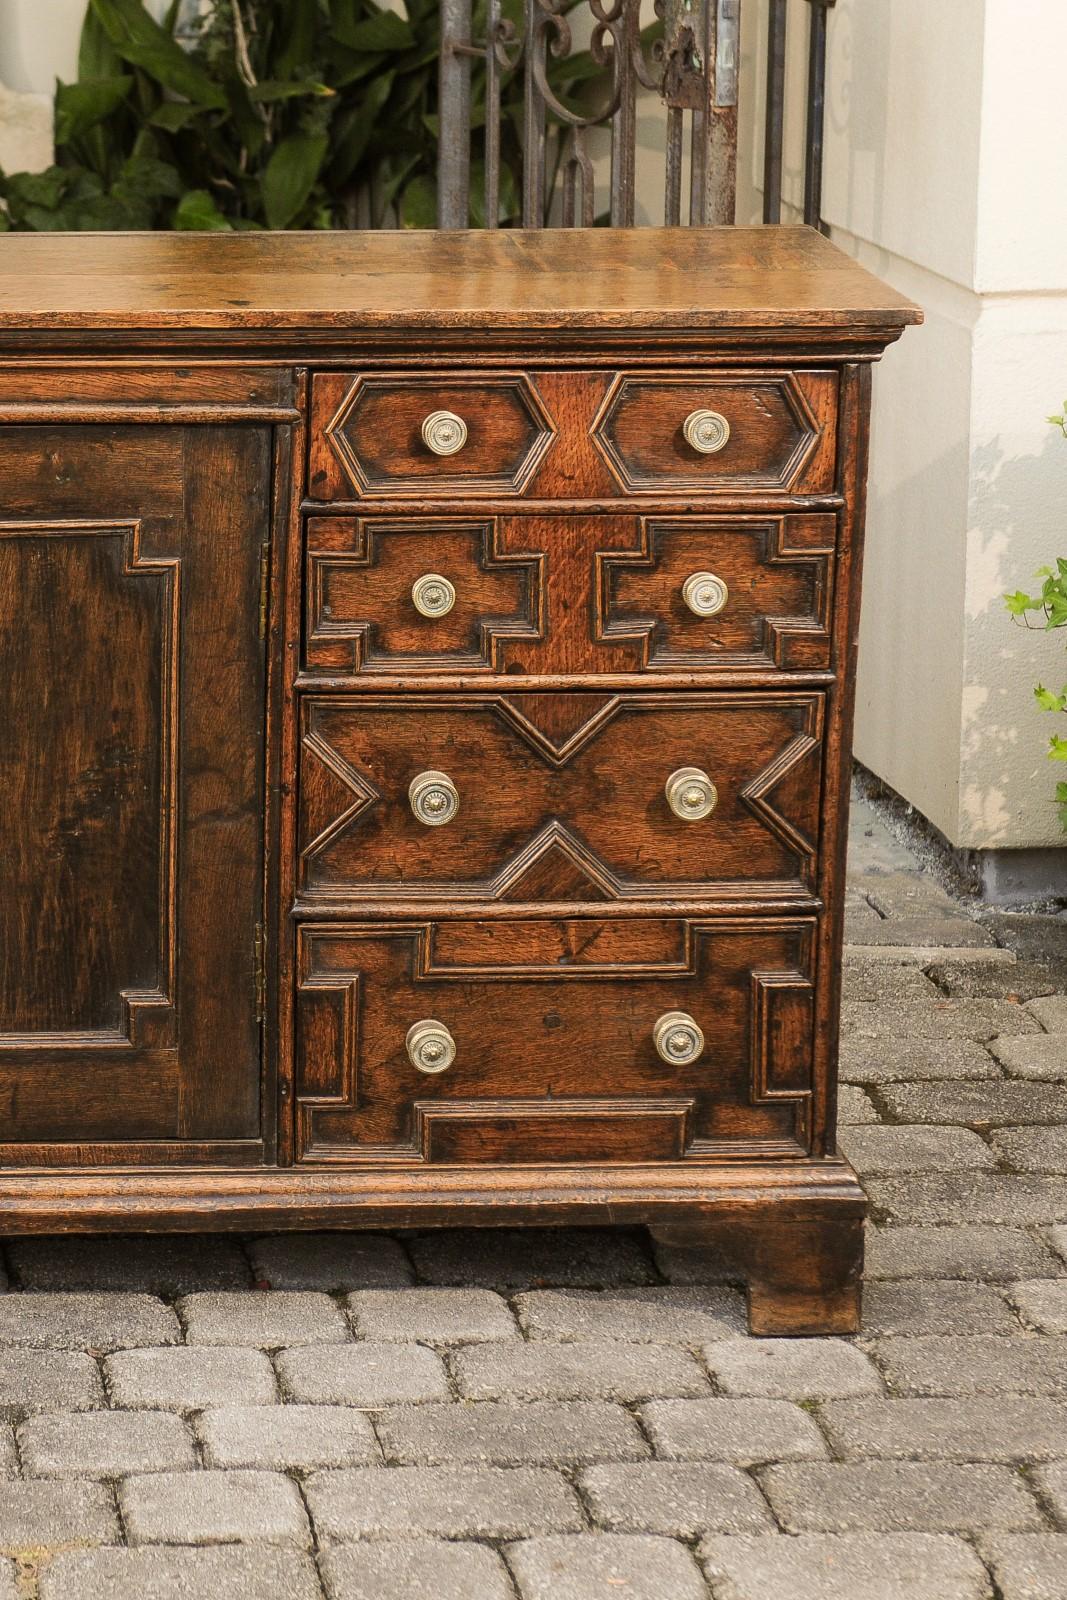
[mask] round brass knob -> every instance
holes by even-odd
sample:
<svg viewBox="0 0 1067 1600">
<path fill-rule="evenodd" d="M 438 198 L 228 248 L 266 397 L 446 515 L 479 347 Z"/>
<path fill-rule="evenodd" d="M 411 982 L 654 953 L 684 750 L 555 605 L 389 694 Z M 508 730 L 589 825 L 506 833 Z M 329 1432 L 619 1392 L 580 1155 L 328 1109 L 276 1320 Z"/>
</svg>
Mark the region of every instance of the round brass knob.
<svg viewBox="0 0 1067 1600">
<path fill-rule="evenodd" d="M 665 1063 L 683 1065 L 695 1061 L 703 1052 L 705 1045 L 703 1032 L 693 1017 L 686 1012 L 672 1011 L 659 1016 L 653 1027 L 653 1041 L 658 1054 Z"/>
<path fill-rule="evenodd" d="M 409 785 L 408 794 L 411 808 L 417 820 L 428 826 L 440 826 L 451 821 L 459 810 L 459 794 L 453 782 L 445 773 L 435 770 L 427 770 L 414 777 Z"/>
<path fill-rule="evenodd" d="M 456 592 L 453 585 L 447 578 L 435 573 L 426 573 L 415 580 L 411 591 L 412 601 L 420 615 L 431 619 L 445 616 L 453 609 L 456 598 Z"/>
<path fill-rule="evenodd" d="M 716 786 L 704 771 L 694 767 L 684 767 L 671 774 L 665 785 L 665 796 L 672 812 L 683 821 L 700 820 L 708 816 L 716 806 L 718 797 Z"/>
<path fill-rule="evenodd" d="M 692 613 L 699 617 L 710 617 L 715 615 L 725 607 L 729 597 L 727 584 L 713 572 L 704 571 L 694 573 L 685 580 L 682 589 L 683 600 Z"/>
<path fill-rule="evenodd" d="M 683 434 L 688 444 L 697 452 L 703 454 L 713 454 L 723 449 L 730 438 L 730 425 L 726 418 L 712 409 L 696 409 L 688 415 L 683 424 Z"/>
<path fill-rule="evenodd" d="M 467 426 L 461 417 L 447 410 L 439 410 L 427 415 L 421 426 L 422 439 L 429 450 L 439 456 L 450 456 L 461 450 L 467 441 L 468 433 Z"/>
<path fill-rule="evenodd" d="M 433 1019 L 424 1019 L 415 1023 L 408 1029 L 405 1040 L 408 1057 L 414 1067 L 422 1073 L 433 1074 L 442 1072 L 452 1065 L 456 1055 L 456 1044 L 448 1028 L 442 1023 Z"/>
</svg>

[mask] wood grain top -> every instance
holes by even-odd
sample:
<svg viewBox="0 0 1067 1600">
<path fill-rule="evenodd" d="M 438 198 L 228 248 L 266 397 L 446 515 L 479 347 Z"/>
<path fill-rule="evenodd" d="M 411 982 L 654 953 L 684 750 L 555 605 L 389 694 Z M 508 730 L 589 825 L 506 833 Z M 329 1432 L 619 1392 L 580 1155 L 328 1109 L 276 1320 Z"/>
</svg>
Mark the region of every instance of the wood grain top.
<svg viewBox="0 0 1067 1600">
<path fill-rule="evenodd" d="M 0 329 L 109 329 L 550 328 L 656 329 L 848 329 L 893 337 L 904 325 L 922 320 L 919 309 L 850 259 L 808 227 L 726 228 L 707 229 L 564 230 L 436 233 L 422 232 L 0 234 Z"/>
</svg>

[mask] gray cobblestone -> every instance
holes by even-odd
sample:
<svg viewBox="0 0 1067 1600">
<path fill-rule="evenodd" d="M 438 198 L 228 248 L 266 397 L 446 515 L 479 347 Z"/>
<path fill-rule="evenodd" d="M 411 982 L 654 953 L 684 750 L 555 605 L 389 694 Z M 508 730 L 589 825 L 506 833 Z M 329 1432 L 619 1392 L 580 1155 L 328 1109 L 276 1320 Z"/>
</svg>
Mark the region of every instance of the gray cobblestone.
<svg viewBox="0 0 1067 1600">
<path fill-rule="evenodd" d="M 1067 1280 L 1036 1280 L 1016 1283 L 1010 1291 L 1010 1298 L 1018 1310 L 1021 1320 L 1026 1326 L 1044 1333 L 1067 1334 Z"/>
<path fill-rule="evenodd" d="M 863 1293 L 863 1331 L 866 1336 L 894 1336 L 928 1334 L 949 1334 L 964 1330 L 970 1333 L 1008 1333 L 1016 1330 L 1015 1319 L 1003 1297 L 986 1284 L 951 1281 L 867 1281 Z"/>
<path fill-rule="evenodd" d="M 10 1242 L 11 1262 L 24 1289 L 55 1290 L 139 1291 L 155 1295 L 174 1295 L 200 1290 L 248 1288 L 251 1281 L 249 1266 L 238 1240 L 212 1235 L 107 1235 L 28 1238 Z"/>
<path fill-rule="evenodd" d="M 603 1339 L 641 1343 L 670 1343 L 695 1344 L 736 1336 L 745 1330 L 743 1296 L 726 1287 L 677 1287 L 673 1286 L 598 1292 L 577 1289 L 536 1291 L 518 1296 L 514 1305 L 526 1335 L 541 1339 Z"/>
<path fill-rule="evenodd" d="M 288 1234 L 265 1237 L 252 1241 L 249 1250 L 256 1279 L 278 1290 L 352 1291 L 363 1288 L 399 1288 L 413 1282 L 413 1271 L 405 1253 L 397 1241 L 384 1235 L 341 1232 Z"/>
<path fill-rule="evenodd" d="M 591 1534 L 551 1536 L 526 1540 L 508 1547 L 506 1554 L 523 1600 L 598 1600 L 619 1590 L 644 1600 L 706 1600 L 706 1591 L 700 1571 L 686 1547 L 669 1540 L 645 1535 Z"/>
<path fill-rule="evenodd" d="M 1055 1275 L 1063 1270 L 1055 1255 L 1039 1241 L 1019 1228 L 964 1224 L 951 1227 L 919 1227 L 867 1228 L 865 1271 L 867 1279 L 909 1279 L 940 1278 L 979 1279 L 1005 1282 L 1021 1276 Z"/>
<path fill-rule="evenodd" d="M 861 956 L 855 956 L 845 963 L 843 974 L 843 998 L 851 1001 L 882 1002 L 904 999 L 938 999 L 942 996 L 935 984 L 919 969 L 906 966 L 897 966 L 865 959 Z"/>
<path fill-rule="evenodd" d="M 105 1404 L 98 1364 L 84 1352 L 63 1352 L 16 1349 L 0 1350 L 0 1418 L 17 1422 L 28 1414 L 39 1411 L 88 1409 Z"/>
<path fill-rule="evenodd" d="M 157 1298 L 138 1293 L 14 1293 L 0 1297 L 0 1345 L 40 1349 L 108 1351 L 126 1347 L 175 1344 L 180 1340 L 180 1328 L 174 1313 Z"/>
<path fill-rule="evenodd" d="M 456 1229 L 415 1236 L 408 1240 L 419 1278 L 427 1283 L 521 1289 L 557 1286 L 614 1287 L 624 1283 L 654 1283 L 655 1274 L 646 1244 L 634 1233 L 619 1229 L 560 1228 L 556 1229 Z"/>
<path fill-rule="evenodd" d="M 1034 1481 L 1039 1491 L 1050 1506 L 1058 1522 L 1067 1530 L 1067 1463 L 1063 1462 L 1040 1467 L 1034 1471 Z"/>
<path fill-rule="evenodd" d="M 30 1548 L 42 1549 L 83 1544 L 119 1543 L 120 1533 L 112 1489 L 104 1484 L 63 1481 L 32 1480 L 6 1483 L 0 1498 L 0 1550 L 13 1554 Z"/>
<path fill-rule="evenodd" d="M 963 916 L 940 917 L 922 915 L 895 916 L 870 923 L 854 924 L 845 931 L 850 946 L 883 946 L 922 952 L 921 965 L 928 965 L 949 950 L 966 949 L 970 951 L 993 944 L 992 936 L 976 923 Z"/>
<path fill-rule="evenodd" d="M 0 1558 L 0 1600 L 19 1600 L 18 1589 L 16 1582 L 16 1569 L 10 1561 Z"/>
<path fill-rule="evenodd" d="M 1038 1506 L 1015 1471 L 999 1465 L 876 1461 L 870 1462 L 791 1464 L 774 1465 L 760 1474 L 760 1482 L 784 1530 L 789 1533 L 918 1532 L 952 1532 L 976 1534 L 995 1529 L 1013 1531 L 1039 1529 L 1046 1525 Z"/>
<path fill-rule="evenodd" d="M 328 1600 L 410 1600 L 421 1595 L 434 1600 L 513 1600 L 514 1590 L 500 1556 L 483 1546 L 426 1539 L 340 1547 L 329 1550 L 321 1561 Z"/>
<path fill-rule="evenodd" d="M 419 1535 L 495 1539 L 514 1538 L 536 1533 L 577 1530 L 585 1526 L 582 1511 L 572 1488 L 558 1472 L 538 1468 L 450 1467 L 387 1467 L 316 1473 L 304 1487 L 319 1541 L 347 1541 L 379 1536 Z"/>
<path fill-rule="evenodd" d="M 130 1545 L 154 1544 L 197 1545 L 239 1543 L 310 1547 L 311 1539 L 307 1515 L 297 1485 L 280 1474 L 265 1471 L 163 1473 L 127 1478 L 118 1488 L 119 1505 Z"/>
<path fill-rule="evenodd" d="M 954 899 L 932 877 L 906 869 L 862 878 L 862 886 L 870 904 L 886 918 L 913 916 L 933 916 L 971 922 L 966 909 L 959 901 Z"/>
<path fill-rule="evenodd" d="M 379 1453 L 371 1424 L 361 1412 L 347 1407 L 288 1405 L 269 1407 L 228 1407 L 202 1412 L 196 1423 L 196 1430 L 203 1447 L 205 1463 L 211 1467 L 230 1468 L 309 1469 L 326 1465 L 347 1466 L 378 1461 Z"/>
<path fill-rule="evenodd" d="M 999 1080 L 987 1083 L 943 1082 L 932 1084 L 891 1084 L 882 1089 L 884 1101 L 891 1115 L 905 1122 L 945 1123 L 990 1127 L 1006 1124 L 1058 1123 L 1067 1120 L 1067 1087 L 1060 1085 Z"/>
<path fill-rule="evenodd" d="M 987 1600 L 989 1589 L 986 1571 L 970 1547 L 956 1537 L 938 1534 L 904 1533 L 900 1534 L 808 1535 L 789 1537 L 779 1535 L 733 1538 L 714 1536 L 702 1544 L 701 1555 L 717 1600 L 832 1600 L 934 1600 Z"/>
<path fill-rule="evenodd" d="M 843 1130 L 840 1141 L 842 1152 L 859 1173 L 895 1174 L 934 1171 L 990 1169 L 996 1165 L 996 1155 L 974 1131 L 953 1127 L 931 1127 L 920 1124 L 850 1128 Z"/>
<path fill-rule="evenodd" d="M 707 1346 L 703 1356 L 720 1389 L 727 1395 L 796 1400 L 818 1400 L 885 1392 L 876 1367 L 861 1351 L 844 1342 L 832 1339 L 806 1340 L 746 1338 Z"/>
<path fill-rule="evenodd" d="M 749 1468 L 778 1460 L 819 1459 L 828 1456 L 826 1442 L 812 1418 L 798 1406 L 782 1400 L 716 1398 L 690 1401 L 676 1400 L 651 1402 L 642 1408 L 641 1417 L 658 1457 L 669 1459 L 722 1461 Z"/>
<path fill-rule="evenodd" d="M 1064 1263 L 1067 1263 L 1067 1224 L 1050 1228 L 1048 1236 L 1053 1248 Z"/>
<path fill-rule="evenodd" d="M 1062 1036 L 1042 1034 L 1011 1038 L 998 1038 L 990 1041 L 988 1048 L 1005 1070 L 1014 1078 L 1061 1083 L 1064 1077 L 1064 1042 Z"/>
<path fill-rule="evenodd" d="M 278 1374 L 290 1399 L 314 1405 L 334 1404 L 367 1408 L 448 1398 L 450 1393 L 441 1356 L 421 1345 L 363 1341 L 349 1345 L 311 1346 L 280 1352 L 276 1359 Z"/>
<path fill-rule="evenodd" d="M 75 1552 L 58 1555 L 41 1570 L 40 1600 L 114 1600 L 133 1595 L 138 1600 L 203 1600 L 207 1597 L 233 1597 L 240 1600 L 321 1600 L 322 1591 L 310 1557 L 294 1551 L 232 1547 L 211 1549 L 149 1548 Z"/>
<path fill-rule="evenodd" d="M 1067 1534 L 1046 1533 L 1008 1536 L 1004 1535 L 981 1541 L 980 1552 L 991 1566 L 1001 1600 L 1067 1600 Z"/>
<path fill-rule="evenodd" d="M 889 1083 L 900 1081 L 965 1080 L 985 1080 L 1001 1077 L 999 1069 L 984 1046 L 972 1040 L 917 1040 L 901 1038 L 872 1040 L 856 1038 L 842 1040 L 840 1070 L 842 1082 L 859 1085 Z M 1029 1042 L 1031 1036 L 1026 1036 L 1018 1043 Z"/>
<path fill-rule="evenodd" d="M 344 1342 L 350 1334 L 342 1312 L 326 1294 L 306 1292 L 207 1293 L 188 1296 L 178 1303 L 190 1344 L 258 1347 L 268 1349 L 299 1345 Z"/>
<path fill-rule="evenodd" d="M 113 1405 L 120 1408 L 185 1412 L 225 1404 L 270 1405 L 277 1400 L 277 1386 L 269 1358 L 261 1350 L 202 1346 L 184 1346 L 167 1349 L 146 1349 L 116 1353 L 105 1360 L 104 1369 Z"/>
<path fill-rule="evenodd" d="M 991 1143 L 1004 1164 L 1018 1171 L 1067 1174 L 1067 1124 L 1056 1127 L 1030 1127 L 999 1130 L 992 1135 Z"/>
<path fill-rule="evenodd" d="M 1043 997 L 1031 999 L 1026 1008 L 1047 1033 L 1062 1035 L 1067 1034 L 1067 995 L 1060 993 L 1051 993 Z"/>
<path fill-rule="evenodd" d="M 450 1360 L 459 1393 L 470 1399 L 485 1400 L 513 1398 L 531 1400 L 601 1399 L 628 1402 L 655 1397 L 703 1395 L 710 1391 L 706 1376 L 690 1354 L 670 1346 L 585 1341 L 570 1343 L 529 1343 L 482 1346 L 460 1350 Z"/>
<path fill-rule="evenodd" d="M 647 1533 L 669 1537 L 692 1538 L 713 1532 L 755 1532 L 774 1527 L 765 1502 L 752 1480 L 736 1467 L 718 1464 L 669 1461 L 655 1461 L 631 1464 L 595 1466 L 586 1470 L 580 1477 L 581 1491 L 597 1523 L 608 1532 Z"/>
<path fill-rule="evenodd" d="M 899 1459 L 1000 1462 L 1005 1463 L 1052 1460 L 1067 1457 L 1067 1404 L 1054 1400 L 1002 1395 L 994 1397 L 832 1401 L 820 1409 L 820 1419 L 839 1455 L 847 1459 Z"/>
<path fill-rule="evenodd" d="M 847 1039 L 897 1040 L 901 1038 L 934 1040 L 969 1039 L 981 1042 L 998 1036 L 1039 1032 L 1039 1025 L 1024 1007 L 1011 1002 L 979 999 L 959 1000 L 940 999 L 934 1000 L 896 1001 L 882 1005 L 848 1002 L 842 1007 L 842 1034 Z"/>
<path fill-rule="evenodd" d="M 16 1477 L 18 1473 L 18 1462 L 15 1449 L 13 1429 L 9 1426 L 0 1424 L 0 1478 Z"/>
<path fill-rule="evenodd" d="M 1067 1397 L 1067 1338 L 1034 1336 L 1008 1339 L 995 1335 L 901 1338 L 878 1341 L 871 1347 L 894 1393 L 911 1396 L 1023 1394 Z"/>
<path fill-rule="evenodd" d="M 191 1467 L 196 1463 L 191 1438 L 181 1419 L 168 1413 L 139 1412 L 91 1412 L 70 1414 L 54 1413 L 32 1417 L 18 1428 L 18 1438 L 24 1466 L 29 1476 L 58 1478 L 62 1477 L 113 1478 L 128 1472 L 154 1472 Z"/>
<path fill-rule="evenodd" d="M 377 1431 L 387 1459 L 401 1464 L 482 1463 L 493 1465 L 529 1464 L 582 1465 L 601 1460 L 636 1460 L 648 1455 L 647 1447 L 631 1416 L 620 1406 L 606 1402 L 543 1402 L 520 1404 L 488 1402 L 391 1408 L 378 1416 Z"/>
<path fill-rule="evenodd" d="M 346 1303 L 357 1332 L 367 1338 L 388 1341 L 418 1340 L 429 1343 L 481 1342 L 518 1337 L 518 1327 L 505 1301 L 500 1295 L 485 1289 L 457 1289 L 435 1287 L 392 1291 L 367 1290 L 350 1295 Z"/>
<path fill-rule="evenodd" d="M 997 964 L 983 961 L 934 964 L 929 969 L 929 976 L 949 998 L 983 998 L 1004 999 L 1023 1002 L 1052 991 L 1056 986 L 1055 977 L 1048 967 L 1035 962 L 1020 960 L 1013 963 Z"/>
<path fill-rule="evenodd" d="M 838 1121 L 843 1126 L 879 1123 L 879 1114 L 873 1102 L 861 1087 L 843 1082 L 838 1089 Z"/>
<path fill-rule="evenodd" d="M 1067 1217 L 1067 1186 L 1061 1178 L 1034 1174 L 953 1173 L 921 1175 L 897 1179 L 871 1178 L 865 1184 L 871 1203 L 883 1214 L 902 1224 L 942 1224 L 1040 1225 L 1060 1222 Z"/>
</svg>

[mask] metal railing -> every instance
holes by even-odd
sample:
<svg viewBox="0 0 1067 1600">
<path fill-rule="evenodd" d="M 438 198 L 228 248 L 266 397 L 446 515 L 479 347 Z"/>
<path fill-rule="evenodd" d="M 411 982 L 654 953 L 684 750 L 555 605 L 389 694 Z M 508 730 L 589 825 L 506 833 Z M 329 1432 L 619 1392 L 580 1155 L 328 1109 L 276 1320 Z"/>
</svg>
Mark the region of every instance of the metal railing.
<svg viewBox="0 0 1067 1600">
<path fill-rule="evenodd" d="M 589 225 L 602 220 L 617 228 L 634 225 L 637 106 L 659 101 L 664 121 L 664 219 L 667 225 L 729 223 L 735 221 L 741 0 L 654 0 L 659 24 L 650 43 L 639 27 L 640 0 L 523 0 L 522 28 L 501 13 L 501 0 L 487 0 L 484 38 L 472 37 L 472 0 L 442 0 L 439 114 L 438 225 L 448 230 L 468 227 L 471 215 L 472 63 L 481 63 L 484 74 L 484 194 L 477 197 L 487 227 L 498 227 L 501 210 L 502 89 L 505 79 L 522 71 L 521 226 Z M 782 204 L 787 0 L 768 0 L 764 174 L 764 221 L 779 222 Z M 826 59 L 826 12 L 837 0 L 801 0 L 810 11 L 804 177 L 804 220 L 820 227 Z M 564 98 L 552 81 L 572 51 L 576 20 L 583 11 L 590 31 L 589 54 L 609 88 L 595 108 Z M 591 137 L 598 128 L 611 135 L 607 206 L 599 210 Z"/>
</svg>

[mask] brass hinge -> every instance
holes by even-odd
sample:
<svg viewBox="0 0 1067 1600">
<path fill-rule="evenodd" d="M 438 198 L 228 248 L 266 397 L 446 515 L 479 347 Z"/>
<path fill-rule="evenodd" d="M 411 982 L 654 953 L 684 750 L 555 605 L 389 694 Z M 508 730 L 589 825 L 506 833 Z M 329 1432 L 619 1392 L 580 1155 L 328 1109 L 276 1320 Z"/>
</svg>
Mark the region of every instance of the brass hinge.
<svg viewBox="0 0 1067 1600">
<path fill-rule="evenodd" d="M 259 622 L 259 639 L 265 639 L 267 634 L 267 624 L 269 600 L 270 562 L 270 542 L 261 544 L 260 565 Z"/>
<path fill-rule="evenodd" d="M 254 934 L 253 951 L 253 979 L 257 1022 L 262 1022 L 265 1014 L 266 973 L 265 966 L 265 936 L 263 923 L 257 923 Z"/>
</svg>

